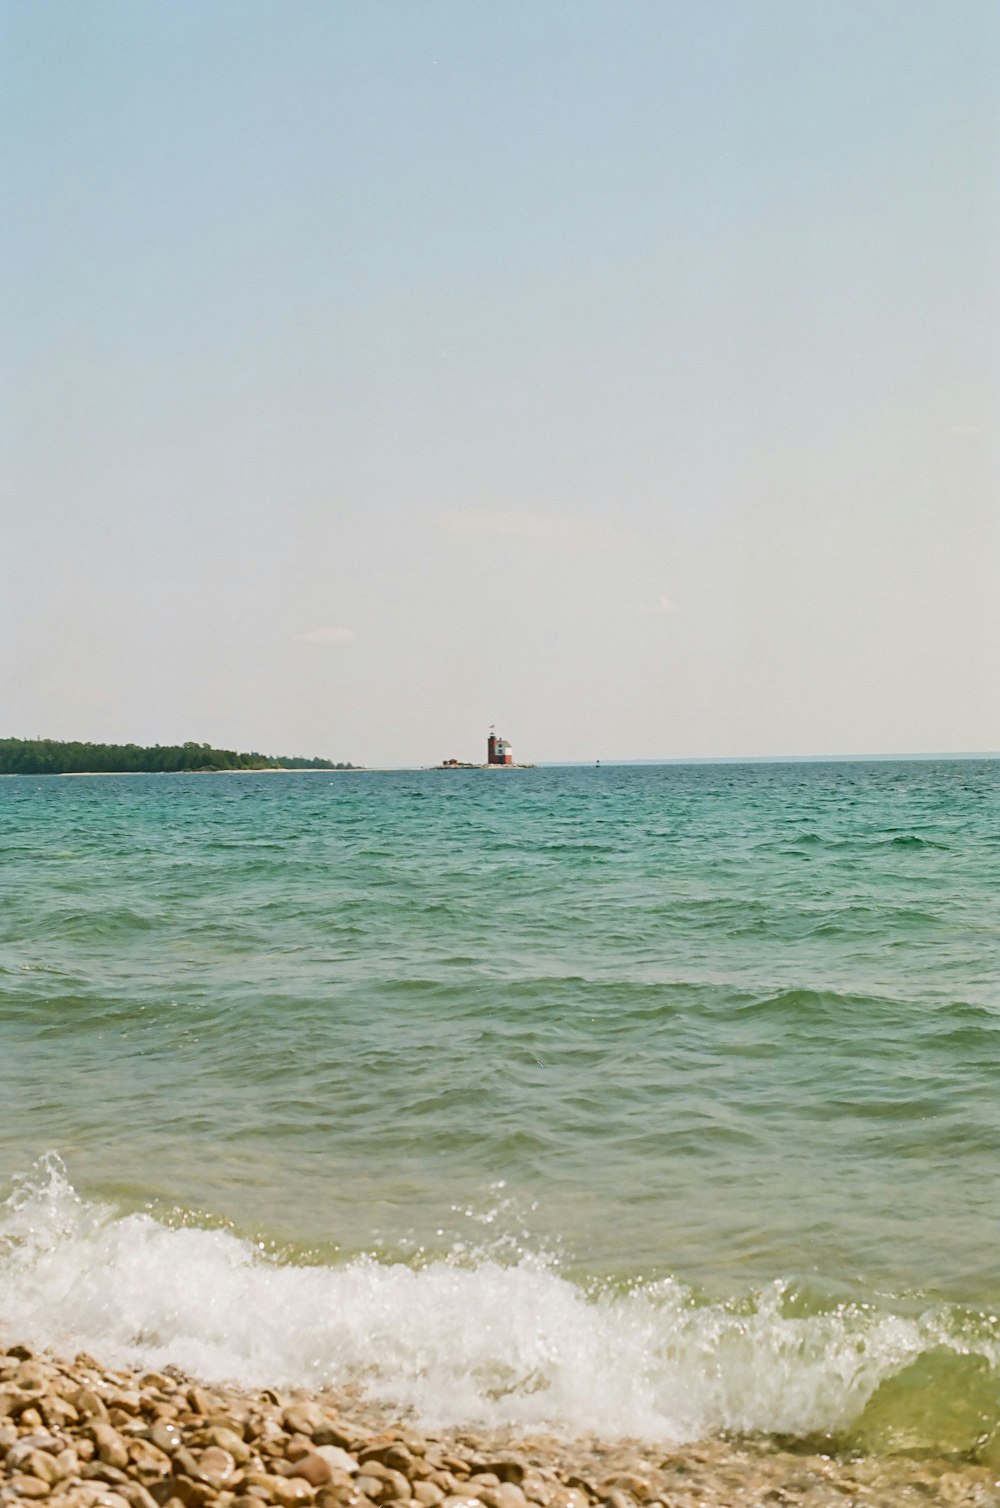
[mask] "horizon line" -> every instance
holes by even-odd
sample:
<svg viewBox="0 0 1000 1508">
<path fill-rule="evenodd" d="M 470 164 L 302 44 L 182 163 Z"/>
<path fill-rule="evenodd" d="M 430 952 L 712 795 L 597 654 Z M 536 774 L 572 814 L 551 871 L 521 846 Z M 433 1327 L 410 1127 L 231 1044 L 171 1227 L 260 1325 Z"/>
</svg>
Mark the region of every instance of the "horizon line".
<svg viewBox="0 0 1000 1508">
<path fill-rule="evenodd" d="M 950 751 L 867 753 L 775 754 L 631 757 L 603 757 L 592 760 L 571 759 L 539 760 L 535 762 L 540 766 L 654 764 L 790 763 L 827 762 L 915 762 L 933 760 L 955 760 L 1000 759 L 1000 750 Z"/>
<path fill-rule="evenodd" d="M 529 766 L 535 768 L 581 768 L 637 766 L 727 764 L 812 763 L 850 763 L 1000 760 L 1000 750 L 888 753 L 728 755 L 640 757 L 605 757 L 585 759 L 535 759 Z M 362 766 L 366 771 L 393 772 L 435 770 L 438 764 L 423 764 L 389 765 L 373 764 Z"/>
</svg>

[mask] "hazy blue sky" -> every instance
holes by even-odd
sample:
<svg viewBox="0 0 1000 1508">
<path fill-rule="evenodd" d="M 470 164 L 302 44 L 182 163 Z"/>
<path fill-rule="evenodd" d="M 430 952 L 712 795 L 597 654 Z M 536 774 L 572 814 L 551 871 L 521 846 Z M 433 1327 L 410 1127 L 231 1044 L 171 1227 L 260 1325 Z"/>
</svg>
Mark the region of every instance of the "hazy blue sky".
<svg viewBox="0 0 1000 1508">
<path fill-rule="evenodd" d="M 185 739 L 386 764 L 478 757 L 490 721 L 529 759 L 1000 749 L 1000 504 L 997 424 L 1000 357 L 1000 7 L 992 0 L 272 0 L 0 0 L 2 187 L 0 734 L 171 742 Z"/>
</svg>

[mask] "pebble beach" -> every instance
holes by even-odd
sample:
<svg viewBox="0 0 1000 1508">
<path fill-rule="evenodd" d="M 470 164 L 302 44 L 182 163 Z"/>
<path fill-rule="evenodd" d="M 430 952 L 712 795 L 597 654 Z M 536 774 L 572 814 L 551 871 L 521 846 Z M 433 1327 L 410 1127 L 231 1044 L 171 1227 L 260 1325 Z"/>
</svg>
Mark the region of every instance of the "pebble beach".
<svg viewBox="0 0 1000 1508">
<path fill-rule="evenodd" d="M 784 1505 L 893 1508 L 919 1504 L 990 1505 L 1000 1503 L 998 1469 L 937 1458 L 842 1459 L 722 1439 L 676 1448 L 584 1439 L 570 1441 L 492 1433 L 424 1433 L 347 1393 L 206 1388 L 175 1370 L 139 1373 L 105 1369 L 85 1353 L 68 1362 L 13 1344 L 0 1357 L 0 1503 L 44 1502 L 56 1508 L 378 1508 L 660 1508 L 779 1508 Z"/>
</svg>

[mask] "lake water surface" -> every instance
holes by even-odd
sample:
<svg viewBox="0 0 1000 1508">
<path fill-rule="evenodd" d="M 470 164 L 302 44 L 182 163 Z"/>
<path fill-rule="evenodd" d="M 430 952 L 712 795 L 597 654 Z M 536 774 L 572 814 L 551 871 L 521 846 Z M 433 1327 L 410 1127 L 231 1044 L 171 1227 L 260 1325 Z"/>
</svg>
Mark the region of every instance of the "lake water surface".
<svg viewBox="0 0 1000 1508">
<path fill-rule="evenodd" d="M 2 779 L 0 790 L 0 1326 L 10 1339 L 252 1382 L 355 1382 L 434 1423 L 475 1421 L 677 1438 L 726 1429 L 838 1436 L 879 1451 L 907 1441 L 971 1451 L 1000 1421 L 1000 762 L 936 762 L 554 768 L 506 771 Z"/>
</svg>

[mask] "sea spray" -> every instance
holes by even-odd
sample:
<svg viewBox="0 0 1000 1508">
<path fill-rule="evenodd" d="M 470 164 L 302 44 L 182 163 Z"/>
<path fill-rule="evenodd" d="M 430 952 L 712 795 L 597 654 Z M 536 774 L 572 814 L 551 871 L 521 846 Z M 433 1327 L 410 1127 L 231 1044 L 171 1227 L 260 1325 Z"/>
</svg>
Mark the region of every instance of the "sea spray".
<svg viewBox="0 0 1000 1508">
<path fill-rule="evenodd" d="M 847 1303 L 804 1314 L 800 1295 L 779 1281 L 729 1302 L 699 1302 L 688 1288 L 669 1279 L 633 1284 L 625 1292 L 571 1282 L 550 1258 L 508 1250 L 507 1260 L 468 1247 L 447 1257 L 407 1264 L 364 1255 L 334 1266 L 284 1263 L 232 1231 L 163 1223 L 145 1212 L 124 1214 L 79 1197 L 58 1158 L 51 1154 L 22 1179 L 0 1212 L 0 1333 L 65 1355 L 83 1349 L 114 1365 L 160 1369 L 171 1364 L 210 1382 L 315 1387 L 357 1384 L 373 1399 L 414 1414 L 425 1426 L 507 1426 L 572 1435 L 687 1440 L 722 1431 L 840 1435 L 859 1419 L 879 1388 L 925 1355 L 975 1356 L 990 1373 L 1000 1357 L 995 1318 L 971 1335 L 967 1319 L 942 1310 L 914 1316 Z"/>
</svg>

